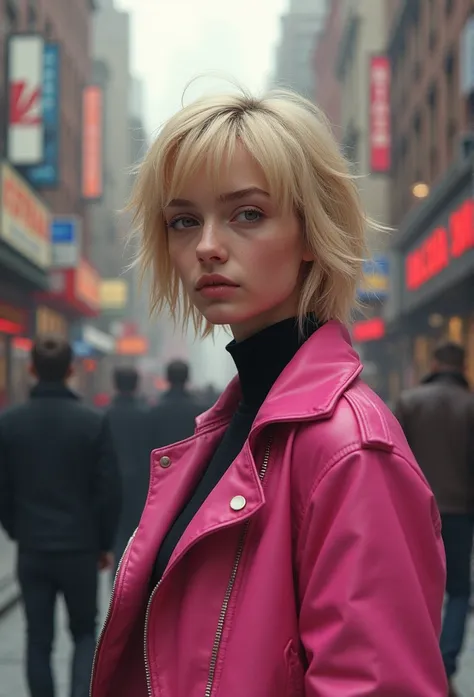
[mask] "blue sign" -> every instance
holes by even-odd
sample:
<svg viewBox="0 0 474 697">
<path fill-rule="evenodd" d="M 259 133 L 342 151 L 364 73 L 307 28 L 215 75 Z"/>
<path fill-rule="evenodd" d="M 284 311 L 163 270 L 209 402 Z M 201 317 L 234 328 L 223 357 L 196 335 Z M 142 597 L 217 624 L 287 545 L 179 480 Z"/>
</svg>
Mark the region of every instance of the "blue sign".
<svg viewBox="0 0 474 697">
<path fill-rule="evenodd" d="M 93 348 L 86 341 L 82 340 L 75 340 L 72 345 L 74 355 L 79 358 L 83 358 L 90 357 L 93 353 Z"/>
<path fill-rule="evenodd" d="M 42 100 L 44 131 L 44 156 L 42 164 L 23 168 L 22 173 L 35 188 L 49 188 L 58 186 L 59 182 L 60 127 L 60 49 L 58 43 L 46 43 L 44 50 L 44 64 Z"/>
<path fill-rule="evenodd" d="M 75 268 L 79 261 L 80 239 L 80 218 L 73 216 L 57 216 L 52 219 L 51 226 L 52 262 L 51 264 L 53 268 Z"/>
<path fill-rule="evenodd" d="M 363 267 L 363 278 L 358 290 L 358 296 L 360 300 L 364 301 L 377 299 L 382 300 L 386 299 L 389 293 L 389 262 L 387 257 L 383 256 L 374 256 L 373 258 L 364 262 Z"/>
</svg>

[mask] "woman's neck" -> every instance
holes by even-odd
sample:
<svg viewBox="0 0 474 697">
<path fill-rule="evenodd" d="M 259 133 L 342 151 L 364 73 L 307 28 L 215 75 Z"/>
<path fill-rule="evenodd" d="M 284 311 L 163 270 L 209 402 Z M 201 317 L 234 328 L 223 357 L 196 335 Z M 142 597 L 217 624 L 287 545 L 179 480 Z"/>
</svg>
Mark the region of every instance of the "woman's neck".
<svg viewBox="0 0 474 697">
<path fill-rule="evenodd" d="M 239 376 L 243 398 L 242 403 L 245 408 L 256 410 L 260 407 L 277 378 L 304 342 L 319 326 L 317 320 L 311 315 L 304 319 L 302 328 L 297 318 L 293 317 L 282 321 L 265 328 L 243 341 L 232 341 L 226 348 L 234 360 Z"/>
</svg>

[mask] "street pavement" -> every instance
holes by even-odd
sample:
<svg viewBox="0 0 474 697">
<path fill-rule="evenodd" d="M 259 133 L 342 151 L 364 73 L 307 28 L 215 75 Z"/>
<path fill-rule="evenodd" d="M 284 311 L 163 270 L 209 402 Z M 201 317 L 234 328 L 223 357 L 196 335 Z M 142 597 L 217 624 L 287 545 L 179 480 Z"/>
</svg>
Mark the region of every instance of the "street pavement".
<svg viewBox="0 0 474 697">
<path fill-rule="evenodd" d="M 24 676 L 24 651 L 25 627 L 22 609 L 19 605 L 0 618 L 0 697 L 28 697 Z M 65 610 L 62 602 L 58 603 L 56 622 L 57 629 L 53 662 L 56 681 L 57 697 L 69 697 L 69 661 L 71 653 L 71 642 L 67 630 L 67 622 Z M 108 601 L 108 591 L 111 586 L 111 580 L 109 576 L 104 574 L 101 580 L 101 623 L 104 619 Z"/>
<path fill-rule="evenodd" d="M 28 697 L 23 675 L 24 625 L 23 616 L 19 606 L 0 619 L 0 697 Z M 54 656 L 54 665 L 57 682 L 57 697 L 68 697 L 68 663 L 71 650 L 71 644 L 66 629 L 66 620 L 64 610 L 61 605 L 57 614 L 57 623 L 58 631 Z M 474 697 L 474 618 L 472 616 L 465 650 L 462 659 L 458 680 L 459 697 Z M 103 609 L 106 605 L 109 579 L 104 579 L 103 589 Z"/>
</svg>

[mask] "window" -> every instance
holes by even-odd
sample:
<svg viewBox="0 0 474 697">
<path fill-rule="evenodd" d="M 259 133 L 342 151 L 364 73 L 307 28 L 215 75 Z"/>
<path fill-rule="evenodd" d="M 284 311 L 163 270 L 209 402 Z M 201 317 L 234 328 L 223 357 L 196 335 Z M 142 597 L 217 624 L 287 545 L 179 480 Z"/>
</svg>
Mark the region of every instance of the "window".
<svg viewBox="0 0 474 697">
<path fill-rule="evenodd" d="M 52 24 L 48 19 L 45 24 L 45 28 L 44 32 L 46 40 L 47 39 L 51 39 L 53 38 L 54 30 Z"/>
<path fill-rule="evenodd" d="M 459 103 L 458 98 L 457 82 L 456 67 L 456 54 L 453 49 L 446 55 L 445 66 L 446 92 L 446 130 L 447 152 L 449 161 L 453 158 L 456 144 L 456 139 L 458 128 L 458 107 Z"/>
<path fill-rule="evenodd" d="M 438 93 L 436 84 L 431 86 L 428 97 L 429 113 L 429 150 L 430 172 L 430 181 L 433 182 L 437 175 L 437 157 L 438 153 L 437 149 L 438 141 Z"/>
<path fill-rule="evenodd" d="M 27 10 L 27 29 L 31 31 L 36 30 L 37 18 L 37 14 L 36 9 L 32 0 L 30 0 Z"/>
<path fill-rule="evenodd" d="M 11 0 L 7 0 L 6 4 L 5 27 L 5 33 L 8 34 L 14 32 L 18 29 L 18 17 L 17 13 L 16 4 Z"/>
</svg>

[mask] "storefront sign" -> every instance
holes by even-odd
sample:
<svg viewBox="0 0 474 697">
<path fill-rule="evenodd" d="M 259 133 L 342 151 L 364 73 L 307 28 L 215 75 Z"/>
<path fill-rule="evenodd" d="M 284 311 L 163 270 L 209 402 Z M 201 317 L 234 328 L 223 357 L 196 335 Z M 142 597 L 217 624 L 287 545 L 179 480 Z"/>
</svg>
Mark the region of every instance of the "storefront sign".
<svg viewBox="0 0 474 697">
<path fill-rule="evenodd" d="M 391 75 L 389 58 L 383 54 L 370 57 L 369 74 L 369 83 L 370 87 L 369 122 L 370 168 L 373 173 L 387 173 L 391 167 L 391 134 L 390 111 L 390 89 Z"/>
<path fill-rule="evenodd" d="M 40 268 L 45 269 L 50 265 L 51 257 L 51 249 L 49 228 L 50 224 L 50 214 L 46 206 L 23 179 L 7 164 L 3 163 L 1 167 L 1 206 L 0 237 Z"/>
<path fill-rule="evenodd" d="M 60 125 L 60 48 L 58 43 L 47 43 L 44 48 L 44 61 L 42 102 L 44 129 L 44 155 L 42 164 L 25 168 L 22 171 L 26 178 L 37 188 L 48 188 L 57 187 L 59 180 Z"/>
<path fill-rule="evenodd" d="M 98 273 L 86 260 L 82 259 L 79 263 L 75 272 L 75 296 L 86 304 L 93 310 L 98 312 L 100 308 L 100 278 Z"/>
<path fill-rule="evenodd" d="M 53 218 L 51 225 L 52 263 L 52 267 L 57 268 L 76 268 L 79 262 L 81 243 L 81 222 L 79 218 L 75 216 L 58 216 Z"/>
<path fill-rule="evenodd" d="M 474 249 L 474 200 L 465 200 L 456 210 L 449 215 L 448 225 L 435 228 L 421 244 L 407 255 L 405 265 L 405 282 L 407 290 L 415 291 L 448 267 L 456 259 L 461 257 L 470 250 Z"/>
<path fill-rule="evenodd" d="M 100 294 L 101 302 L 101 309 L 104 311 L 120 310 L 126 307 L 128 296 L 128 285 L 126 281 L 122 279 L 107 279 L 101 282 Z"/>
<path fill-rule="evenodd" d="M 19 335 L 25 333 L 27 330 L 27 315 L 26 311 L 6 303 L 0 302 L 0 333 L 12 335 Z"/>
<path fill-rule="evenodd" d="M 387 298 L 389 291 L 389 262 L 387 257 L 383 256 L 374 256 L 374 258 L 363 263 L 363 278 L 358 290 L 358 298 L 363 301 L 378 300 L 383 300 Z"/>
<path fill-rule="evenodd" d="M 77 268 L 57 269 L 50 271 L 49 277 L 50 281 L 49 292 L 38 294 L 38 298 L 41 302 L 50 304 L 62 311 L 71 312 L 86 316 L 97 316 L 100 310 L 100 278 L 97 271 L 86 261 L 81 258 Z"/>
<path fill-rule="evenodd" d="M 355 322 L 352 328 L 352 335 L 355 342 L 362 343 L 379 340 L 385 337 L 385 324 L 382 318 L 377 317 L 371 319 Z"/>
<path fill-rule="evenodd" d="M 106 354 L 113 354 L 115 350 L 115 345 L 116 343 L 114 337 L 90 325 L 83 326 L 83 335 L 82 337 L 83 341 L 99 352 Z"/>
<path fill-rule="evenodd" d="M 42 163 L 44 155 L 44 127 L 42 101 L 44 38 L 39 34 L 17 34 L 9 37 L 8 42 L 7 73 L 8 93 L 8 114 L 6 143 L 8 160 L 15 165 L 30 165 Z"/>
<path fill-rule="evenodd" d="M 120 355 L 137 356 L 147 355 L 149 348 L 148 338 L 140 335 L 135 336 L 126 336 L 117 340 L 116 345 L 116 354 Z"/>
</svg>

